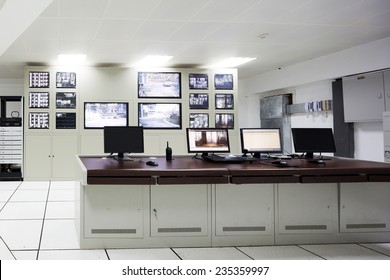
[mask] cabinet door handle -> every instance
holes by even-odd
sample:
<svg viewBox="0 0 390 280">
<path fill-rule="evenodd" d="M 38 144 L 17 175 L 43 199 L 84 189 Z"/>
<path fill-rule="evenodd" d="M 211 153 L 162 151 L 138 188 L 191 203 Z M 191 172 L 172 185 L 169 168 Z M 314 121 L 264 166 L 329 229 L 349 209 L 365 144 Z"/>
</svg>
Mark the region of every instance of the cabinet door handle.
<svg viewBox="0 0 390 280">
<path fill-rule="evenodd" d="M 153 209 L 153 212 L 156 219 L 158 219 L 157 214 L 157 210 L 155 209 Z"/>
<path fill-rule="evenodd" d="M 382 99 L 383 95 L 383 93 L 379 93 L 378 95 L 378 99 Z"/>
</svg>

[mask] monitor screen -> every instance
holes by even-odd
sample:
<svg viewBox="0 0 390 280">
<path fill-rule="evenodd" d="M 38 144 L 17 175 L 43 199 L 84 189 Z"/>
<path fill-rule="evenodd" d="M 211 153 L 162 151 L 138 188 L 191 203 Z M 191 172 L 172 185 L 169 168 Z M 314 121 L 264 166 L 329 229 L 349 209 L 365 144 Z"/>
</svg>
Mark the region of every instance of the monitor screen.
<svg viewBox="0 0 390 280">
<path fill-rule="evenodd" d="M 280 128 L 241 128 L 240 130 L 241 144 L 241 148 L 243 153 L 252 153 L 256 156 L 258 156 L 262 153 L 281 153 L 283 149 L 282 148 L 280 132 Z"/>
<path fill-rule="evenodd" d="M 307 157 L 313 157 L 313 153 L 317 152 L 318 153 L 326 152 L 333 153 L 336 151 L 333 135 L 332 128 L 292 128 L 292 133 L 295 152 L 299 152 L 306 153 Z"/>
<path fill-rule="evenodd" d="M 124 155 L 126 153 L 144 153 L 144 135 L 142 127 L 134 126 L 125 126 L 121 127 L 115 126 L 105 126 L 104 129 L 104 153 L 118 154 L 117 159 L 127 159 Z"/>
<path fill-rule="evenodd" d="M 106 126 L 128 126 L 128 102 L 84 102 L 84 128 L 89 129 L 102 128 Z"/>
<path fill-rule="evenodd" d="M 187 128 L 187 145 L 189 153 L 202 153 L 202 155 L 206 155 L 209 153 L 219 153 L 217 152 L 225 153 L 229 153 L 230 151 L 228 132 L 228 130 L 224 128 L 223 129 L 215 128 Z"/>
</svg>

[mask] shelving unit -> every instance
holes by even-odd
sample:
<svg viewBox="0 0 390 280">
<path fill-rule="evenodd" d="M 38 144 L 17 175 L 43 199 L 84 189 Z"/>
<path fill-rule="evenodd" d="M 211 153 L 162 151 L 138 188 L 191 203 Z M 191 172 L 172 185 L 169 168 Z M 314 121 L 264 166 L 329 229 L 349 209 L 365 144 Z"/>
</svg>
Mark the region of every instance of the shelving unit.
<svg viewBox="0 0 390 280">
<path fill-rule="evenodd" d="M 23 180 L 23 122 L 22 120 L 23 100 L 21 96 L 1 96 L 0 99 L 0 180 Z"/>
</svg>

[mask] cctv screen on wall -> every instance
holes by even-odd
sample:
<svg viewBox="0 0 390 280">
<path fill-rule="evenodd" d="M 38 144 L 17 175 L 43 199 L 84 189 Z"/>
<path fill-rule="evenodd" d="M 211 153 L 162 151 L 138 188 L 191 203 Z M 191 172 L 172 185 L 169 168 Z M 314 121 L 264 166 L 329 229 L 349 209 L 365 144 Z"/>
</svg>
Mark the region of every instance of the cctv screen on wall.
<svg viewBox="0 0 390 280">
<path fill-rule="evenodd" d="M 84 129 L 93 129 L 104 128 L 104 126 L 128 126 L 128 102 L 84 102 Z"/>
</svg>

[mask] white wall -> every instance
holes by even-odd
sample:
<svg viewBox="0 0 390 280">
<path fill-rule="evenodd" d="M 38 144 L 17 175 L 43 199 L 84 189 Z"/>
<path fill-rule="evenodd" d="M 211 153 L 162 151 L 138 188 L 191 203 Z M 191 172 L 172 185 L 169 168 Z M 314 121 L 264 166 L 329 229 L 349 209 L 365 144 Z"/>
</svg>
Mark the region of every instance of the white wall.
<svg viewBox="0 0 390 280">
<path fill-rule="evenodd" d="M 299 103 L 316 99 L 332 99 L 332 93 L 331 83 L 333 79 L 354 74 L 382 69 L 390 67 L 390 37 L 383 39 L 315 59 L 290 66 L 283 69 L 269 72 L 253 77 L 239 80 L 240 84 L 239 95 L 242 99 L 240 103 L 239 112 L 240 125 L 244 123 L 251 125 L 259 125 L 259 121 L 252 120 L 252 116 L 259 116 L 259 99 L 263 96 L 269 94 L 292 92 L 294 93 L 294 103 Z M 355 158 L 379 161 L 383 161 L 383 135 L 381 123 L 355 123 Z M 298 115 L 292 115 L 292 126 L 305 126 L 332 127 L 333 116 L 330 114 L 316 117 L 312 116 Z"/>
<path fill-rule="evenodd" d="M 24 83 L 23 79 L 0 79 L 0 96 L 23 96 L 24 94 Z"/>
</svg>

